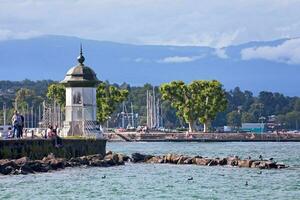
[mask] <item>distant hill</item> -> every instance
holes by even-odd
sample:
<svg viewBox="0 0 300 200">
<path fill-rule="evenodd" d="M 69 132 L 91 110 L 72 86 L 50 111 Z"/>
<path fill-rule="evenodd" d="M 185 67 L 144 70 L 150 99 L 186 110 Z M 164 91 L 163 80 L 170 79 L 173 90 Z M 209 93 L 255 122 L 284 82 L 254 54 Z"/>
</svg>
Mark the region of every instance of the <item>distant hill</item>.
<svg viewBox="0 0 300 200">
<path fill-rule="evenodd" d="M 222 49 L 216 49 L 207 47 L 187 46 L 164 46 L 120 44 L 118 43 L 89 40 L 73 37 L 61 36 L 55 36 L 49 35 L 23 40 L 14 40 L 0 41 L 0 80 L 22 80 L 26 78 L 33 80 L 51 79 L 56 80 L 62 80 L 68 69 L 77 63 L 76 58 L 79 52 L 79 44 L 82 43 L 84 48 L 85 64 L 92 67 L 96 72 L 99 79 L 119 83 L 126 82 L 132 85 L 142 85 L 146 83 L 150 83 L 156 85 L 174 80 L 180 80 L 189 81 L 197 79 L 216 79 L 221 81 L 228 90 L 236 86 L 256 92 L 263 90 L 276 91 L 281 92 L 287 95 L 300 96 L 300 64 L 287 64 L 286 60 L 276 61 L 276 60 L 251 57 L 243 58 L 241 54 L 246 49 L 252 48 L 252 51 L 259 47 L 273 47 L 284 44 L 290 39 L 284 39 L 266 42 L 252 42 L 234 46 L 230 46 Z"/>
</svg>

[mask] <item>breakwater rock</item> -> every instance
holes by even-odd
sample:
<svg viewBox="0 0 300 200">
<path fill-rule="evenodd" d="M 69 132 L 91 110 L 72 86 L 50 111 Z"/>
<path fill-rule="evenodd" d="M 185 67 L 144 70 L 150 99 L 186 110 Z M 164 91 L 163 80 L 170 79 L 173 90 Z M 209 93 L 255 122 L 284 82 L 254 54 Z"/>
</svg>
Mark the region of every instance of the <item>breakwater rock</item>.
<svg viewBox="0 0 300 200">
<path fill-rule="evenodd" d="M 23 157 L 18 159 L 6 159 L 0 160 L 0 174 L 5 175 L 15 175 L 22 174 L 24 175 L 32 173 L 37 173 L 46 172 L 63 169 L 67 167 L 87 166 L 96 167 L 107 167 L 120 165 L 124 165 L 124 162 L 130 158 L 125 155 L 109 152 L 104 156 L 100 154 L 90 155 L 86 156 L 76 157 L 68 159 L 61 158 L 57 158 L 52 154 L 50 154 L 46 157 L 40 160 L 32 160 L 27 157 Z"/>
<path fill-rule="evenodd" d="M 222 166 L 227 165 L 237 167 L 257 168 L 262 169 L 279 169 L 286 168 L 289 166 L 275 162 L 273 159 L 268 160 L 258 159 L 242 159 L 237 156 L 232 157 L 220 158 L 210 158 L 199 156 L 195 156 L 193 157 L 175 154 L 168 154 L 160 156 L 148 155 L 138 153 L 134 153 L 133 155 L 132 153 L 131 161 L 135 163 L 158 163 L 163 164 L 161 163 L 178 164 L 190 164 L 206 166 L 218 166 L 216 165 Z"/>
<path fill-rule="evenodd" d="M 210 158 L 199 156 L 194 156 L 194 157 L 175 154 L 168 154 L 159 156 L 136 153 L 133 153 L 130 157 L 124 154 L 116 153 L 109 151 L 103 156 L 99 154 L 90 155 L 78 157 L 73 157 L 69 159 L 55 157 L 54 154 L 50 154 L 42 159 L 40 160 L 32 160 L 27 157 L 23 157 L 18 159 L 4 159 L 0 160 L 0 174 L 5 175 L 11 175 L 39 173 L 63 169 L 69 167 L 77 167 L 81 166 L 96 167 L 107 167 L 123 165 L 127 162 L 138 163 L 175 164 L 180 165 L 190 165 L 213 166 L 223 166 L 244 167 L 248 168 L 271 169 L 279 169 L 286 168 L 289 166 L 275 162 L 273 159 L 268 160 L 258 159 L 242 159 L 237 156 L 222 158 Z"/>
</svg>

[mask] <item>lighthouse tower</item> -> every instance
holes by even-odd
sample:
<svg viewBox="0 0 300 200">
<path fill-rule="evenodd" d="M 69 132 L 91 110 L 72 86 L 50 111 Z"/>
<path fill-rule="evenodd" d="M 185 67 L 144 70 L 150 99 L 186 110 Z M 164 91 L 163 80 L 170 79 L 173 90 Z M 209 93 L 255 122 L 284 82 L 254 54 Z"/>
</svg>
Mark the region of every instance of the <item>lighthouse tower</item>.
<svg viewBox="0 0 300 200">
<path fill-rule="evenodd" d="M 70 69 L 67 73 L 64 80 L 60 82 L 66 87 L 66 97 L 65 118 L 64 127 L 62 132 L 62 136 L 90 136 L 101 137 L 101 133 L 99 124 L 97 123 L 96 116 L 97 107 L 96 100 L 96 88 L 99 81 L 96 76 L 95 72 L 89 67 L 88 67 L 83 64 L 85 60 L 82 51 L 82 47 L 80 47 L 80 54 L 77 59 L 78 60 L 78 64 Z"/>
</svg>

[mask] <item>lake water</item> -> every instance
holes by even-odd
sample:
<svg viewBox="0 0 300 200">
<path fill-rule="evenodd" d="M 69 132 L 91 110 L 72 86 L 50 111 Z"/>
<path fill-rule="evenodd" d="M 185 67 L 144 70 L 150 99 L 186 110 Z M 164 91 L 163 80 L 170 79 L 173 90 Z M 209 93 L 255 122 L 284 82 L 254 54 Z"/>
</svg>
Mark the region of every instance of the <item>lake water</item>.
<svg viewBox="0 0 300 200">
<path fill-rule="evenodd" d="M 249 200 L 253 199 L 270 199 L 274 200 L 279 199 L 287 200 L 300 199 L 300 143 L 243 143 L 233 142 L 231 143 L 107 143 L 107 150 L 129 154 L 136 152 L 159 155 L 169 153 L 178 153 L 188 155 L 199 155 L 211 157 L 225 157 L 231 155 L 238 155 L 242 157 L 246 157 L 250 156 L 253 158 L 263 155 L 266 159 L 272 157 L 276 160 L 288 164 L 291 168 L 278 170 L 262 170 L 262 175 L 257 168 L 255 169 L 215 166 L 213 167 L 190 165 L 146 164 L 127 164 L 124 166 L 105 168 L 71 168 L 54 172 L 41 174 L 12 176 L 0 176 L 0 199 L 114 199 L 176 199 L 180 200 L 185 199 L 245 199 Z M 192 176 L 194 180 L 187 180 Z M 245 185 L 246 180 L 249 185 Z"/>
</svg>

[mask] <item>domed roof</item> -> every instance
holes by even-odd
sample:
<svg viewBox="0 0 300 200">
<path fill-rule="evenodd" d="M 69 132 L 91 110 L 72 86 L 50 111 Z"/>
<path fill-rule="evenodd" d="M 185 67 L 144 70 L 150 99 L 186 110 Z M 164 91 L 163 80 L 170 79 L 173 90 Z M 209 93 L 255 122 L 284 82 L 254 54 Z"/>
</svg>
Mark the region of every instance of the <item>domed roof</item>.
<svg viewBox="0 0 300 200">
<path fill-rule="evenodd" d="M 85 59 L 82 54 L 82 47 L 81 49 L 80 55 L 77 59 L 79 63 L 77 66 L 75 66 L 68 70 L 67 75 L 66 73 L 65 79 L 60 82 L 66 86 L 73 87 L 92 87 L 96 86 L 99 82 L 99 81 L 96 76 L 96 73 L 89 67 L 84 65 L 83 63 Z"/>
</svg>

